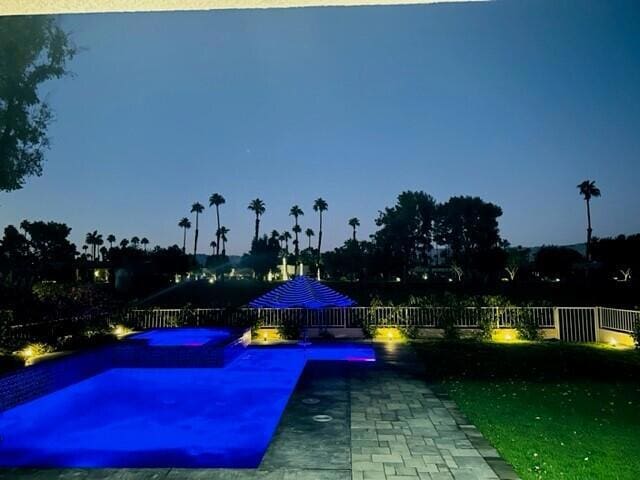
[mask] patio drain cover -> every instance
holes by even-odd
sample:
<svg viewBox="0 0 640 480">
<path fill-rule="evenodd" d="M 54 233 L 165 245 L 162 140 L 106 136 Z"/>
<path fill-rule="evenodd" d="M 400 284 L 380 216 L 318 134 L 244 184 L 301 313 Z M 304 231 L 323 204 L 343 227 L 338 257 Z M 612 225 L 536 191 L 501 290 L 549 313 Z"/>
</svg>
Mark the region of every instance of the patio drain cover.
<svg viewBox="0 0 640 480">
<path fill-rule="evenodd" d="M 327 415 L 316 415 L 311 418 L 316 422 L 324 423 L 332 421 L 333 419 L 331 416 Z"/>
<path fill-rule="evenodd" d="M 304 398 L 302 401 L 303 404 L 310 405 L 314 405 L 319 403 L 320 401 L 319 399 L 315 398 Z"/>
</svg>

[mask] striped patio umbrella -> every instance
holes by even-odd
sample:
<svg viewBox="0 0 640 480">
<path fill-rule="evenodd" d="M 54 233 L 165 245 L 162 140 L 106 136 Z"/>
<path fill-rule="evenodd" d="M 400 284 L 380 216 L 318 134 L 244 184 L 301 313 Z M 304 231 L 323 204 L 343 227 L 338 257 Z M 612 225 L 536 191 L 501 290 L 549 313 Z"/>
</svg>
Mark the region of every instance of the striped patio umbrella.
<svg viewBox="0 0 640 480">
<path fill-rule="evenodd" d="M 260 297 L 250 302 L 249 306 L 253 308 L 302 308 L 313 309 L 335 307 L 345 307 L 354 306 L 355 302 L 349 298 L 335 291 L 316 280 L 306 276 L 301 275 L 293 278 L 285 283 Z"/>
</svg>

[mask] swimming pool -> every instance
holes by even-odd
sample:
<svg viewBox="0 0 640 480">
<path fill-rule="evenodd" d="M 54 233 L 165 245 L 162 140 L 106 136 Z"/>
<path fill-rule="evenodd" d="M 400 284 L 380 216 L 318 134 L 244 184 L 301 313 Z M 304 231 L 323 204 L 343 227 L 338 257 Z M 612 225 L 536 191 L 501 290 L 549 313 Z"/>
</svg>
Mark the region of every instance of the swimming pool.
<svg viewBox="0 0 640 480">
<path fill-rule="evenodd" d="M 113 368 L 0 413 L 0 466 L 85 467 L 204 467 L 252 468 L 258 466 L 278 425 L 280 417 L 307 361 L 326 360 L 373 361 L 375 357 L 370 347 L 361 345 L 312 346 L 306 347 L 249 347 L 235 359 L 221 368 Z"/>
</svg>

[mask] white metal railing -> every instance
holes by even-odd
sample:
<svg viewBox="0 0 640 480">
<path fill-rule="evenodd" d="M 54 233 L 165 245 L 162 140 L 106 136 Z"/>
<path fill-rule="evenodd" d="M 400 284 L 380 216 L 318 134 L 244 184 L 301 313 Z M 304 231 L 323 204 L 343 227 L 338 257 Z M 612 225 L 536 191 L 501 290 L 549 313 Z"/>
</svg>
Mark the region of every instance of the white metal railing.
<svg viewBox="0 0 640 480">
<path fill-rule="evenodd" d="M 453 322 L 457 328 L 476 328 L 485 320 L 489 320 L 498 328 L 513 328 L 525 314 L 531 315 L 540 328 L 555 328 L 553 307 L 469 307 L 458 309 L 443 307 L 373 307 L 330 308 L 315 310 L 296 308 L 273 309 L 263 308 L 250 308 L 228 309 L 217 308 L 203 309 L 137 309 L 129 310 L 126 315 L 127 322 L 140 328 L 160 328 L 180 325 L 233 324 L 259 322 L 263 328 L 276 328 L 288 322 L 297 321 L 308 327 L 356 328 L 366 324 L 381 326 L 412 326 L 424 328 L 438 328 L 448 316 L 454 315 Z"/>
<path fill-rule="evenodd" d="M 599 316 L 600 328 L 632 334 L 635 323 L 640 322 L 640 311 L 634 310 L 617 309 L 613 308 L 599 307 Z"/>
<path fill-rule="evenodd" d="M 259 325 L 266 328 L 277 328 L 292 321 L 308 327 L 333 328 L 360 328 L 365 325 L 400 327 L 439 328 L 449 319 L 457 328 L 477 328 L 485 321 L 491 322 L 495 328 L 514 328 L 525 318 L 532 320 L 542 329 L 556 329 L 555 336 L 561 340 L 576 342 L 597 342 L 600 329 L 632 334 L 636 322 L 640 322 L 640 311 L 600 307 L 478 307 L 455 308 L 441 307 L 383 307 L 357 307 L 310 310 L 297 308 L 279 309 L 246 308 L 150 309 L 133 309 L 126 312 L 124 320 L 131 326 L 141 329 L 210 325 L 233 326 Z M 99 322 L 105 324 L 119 321 L 107 314 L 101 313 L 19 325 L 5 324 L 4 334 L 11 338 L 29 340 L 34 336 L 60 333 L 79 323 L 89 325 Z"/>
</svg>

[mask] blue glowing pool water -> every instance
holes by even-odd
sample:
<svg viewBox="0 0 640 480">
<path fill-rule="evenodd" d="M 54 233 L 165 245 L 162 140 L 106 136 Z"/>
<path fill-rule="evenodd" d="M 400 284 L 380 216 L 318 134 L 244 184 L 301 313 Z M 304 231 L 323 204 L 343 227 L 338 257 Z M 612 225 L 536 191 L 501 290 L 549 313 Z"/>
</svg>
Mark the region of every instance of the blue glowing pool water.
<svg viewBox="0 0 640 480">
<path fill-rule="evenodd" d="M 172 329 L 157 329 L 134 335 L 128 338 L 139 340 L 147 340 L 147 344 L 153 346 L 200 346 L 212 342 L 217 344 L 225 341 L 231 338 L 231 332 L 225 329 L 201 328 L 177 328 Z"/>
<path fill-rule="evenodd" d="M 307 360 L 374 361 L 374 354 L 370 347 L 356 345 L 277 348 L 249 348 L 224 368 L 114 368 L 0 413 L 0 466 L 95 467 L 214 467 L 252 468 L 259 465 L 286 405 Z"/>
</svg>

